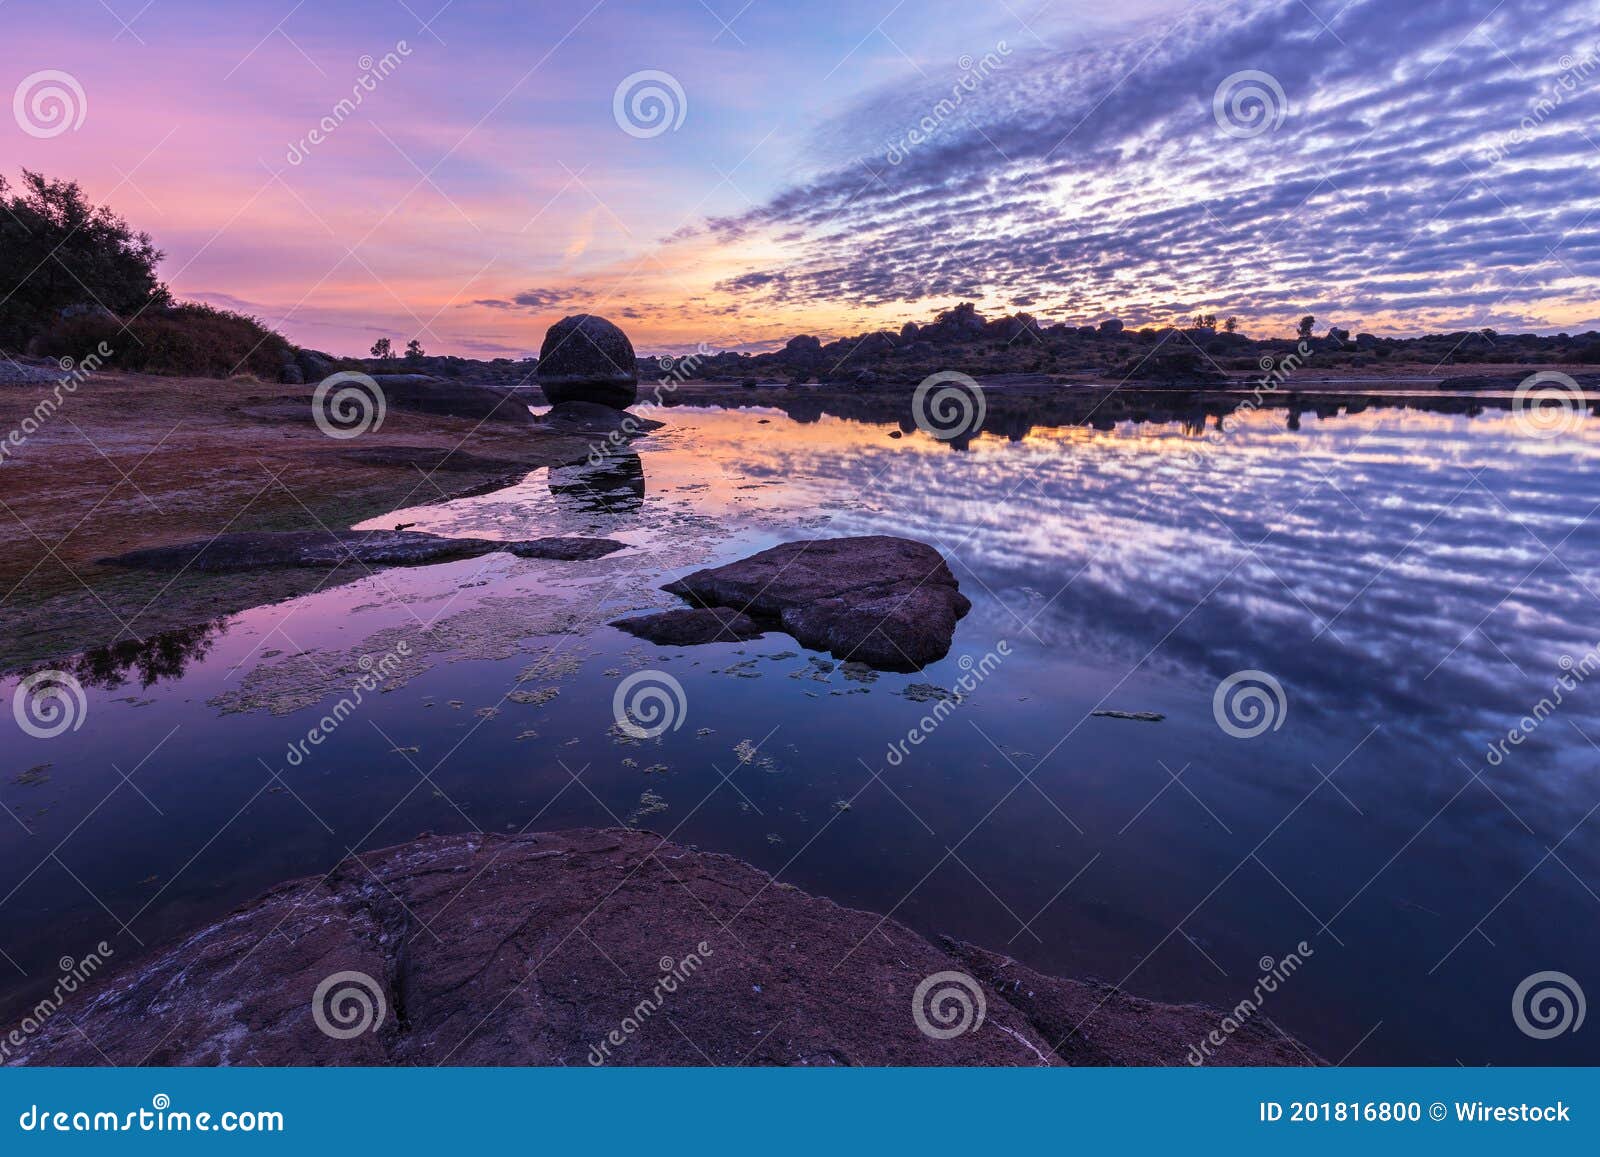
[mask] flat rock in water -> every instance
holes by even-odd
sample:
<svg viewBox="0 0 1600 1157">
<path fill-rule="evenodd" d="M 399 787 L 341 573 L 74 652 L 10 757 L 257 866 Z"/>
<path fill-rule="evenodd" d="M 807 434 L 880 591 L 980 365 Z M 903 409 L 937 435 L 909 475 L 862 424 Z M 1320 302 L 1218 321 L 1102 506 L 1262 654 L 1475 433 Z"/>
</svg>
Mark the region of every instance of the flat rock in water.
<svg viewBox="0 0 1600 1157">
<path fill-rule="evenodd" d="M 915 671 L 947 654 L 957 621 L 971 609 L 941 553 L 926 544 L 890 535 L 789 542 L 724 566 L 699 571 L 662 588 L 698 605 L 729 607 L 757 618 L 775 620 L 802 644 L 882 670 Z"/>
<path fill-rule="evenodd" d="M 751 640 L 762 637 L 768 629 L 743 613 L 724 607 L 710 608 L 686 608 L 612 621 L 611 625 L 632 635 L 660 645 L 681 646 Z"/>
<path fill-rule="evenodd" d="M 1159 722 L 1165 720 L 1165 715 L 1161 713 L 1148 711 L 1140 711 L 1132 712 L 1121 710 L 1103 709 L 1090 712 L 1092 716 L 1123 720 L 1149 722 Z"/>
<path fill-rule="evenodd" d="M 611 829 L 510 836 L 472 834 L 420 840 L 346 860 L 328 874 L 285 883 L 178 943 L 96 979 L 13 1053 L 9 1063 L 35 1065 L 1029 1065 L 1178 1065 L 1227 1015 L 1222 1010 L 1155 1003 L 1107 986 L 1045 976 L 1007 958 L 952 941 L 930 942 L 899 923 L 805 894 L 732 857 L 694 851 L 645 832 Z M 1212 1061 L 1240 1065 L 1306 1065 L 1321 1060 L 1252 1017 L 1229 1036 Z M 957 985 L 974 1011 L 964 1032 L 939 1040 L 922 1029 L 913 1009 L 919 986 L 939 973 L 956 973 L 925 993 L 919 1022 L 945 1030 Z"/>
<path fill-rule="evenodd" d="M 615 540 L 581 537 L 545 537 L 538 539 L 498 544 L 500 548 L 518 557 L 565 561 L 589 561 L 603 557 L 625 548 L 626 544 Z"/>
<path fill-rule="evenodd" d="M 411 531 L 316 531 L 225 534 L 209 540 L 138 550 L 101 560 L 106 565 L 158 571 L 191 569 L 207 573 L 227 573 L 279 567 L 328 567 L 351 563 L 391 566 L 419 565 L 461 558 L 469 558 L 502 551 L 524 557 L 572 560 L 597 558 L 624 548 L 626 544 L 606 539 L 556 538 L 507 542 L 474 538 L 452 538 Z"/>
</svg>

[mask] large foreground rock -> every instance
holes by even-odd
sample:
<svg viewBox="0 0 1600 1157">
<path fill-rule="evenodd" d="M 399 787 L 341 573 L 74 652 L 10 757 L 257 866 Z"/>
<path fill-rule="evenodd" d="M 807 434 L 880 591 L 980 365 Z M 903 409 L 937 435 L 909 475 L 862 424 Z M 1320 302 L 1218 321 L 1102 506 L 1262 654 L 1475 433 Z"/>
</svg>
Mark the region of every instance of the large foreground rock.
<svg viewBox="0 0 1600 1157">
<path fill-rule="evenodd" d="M 411 531 L 315 531 L 224 534 L 207 540 L 139 550 L 100 560 L 107 565 L 147 570 L 176 571 L 189 569 L 209 573 L 225 573 L 284 567 L 329 567 L 352 563 L 374 566 L 420 565 L 505 551 L 521 557 L 575 561 L 599 558 L 624 548 L 626 544 L 610 539 L 559 537 L 512 541 L 446 537 Z"/>
<path fill-rule="evenodd" d="M 585 402 L 623 409 L 633 404 L 637 396 L 637 365 L 635 351 L 625 333 L 613 323 L 597 315 L 579 314 L 564 318 L 549 328 L 542 345 L 537 370 L 538 383 L 553 407 L 568 402 Z"/>
<path fill-rule="evenodd" d="M 157 952 L 72 1000 L 15 1054 L 17 1064 L 286 1065 L 432 1064 L 479 1065 L 903 1065 L 1184 1064 L 1190 1047 L 1222 1022 L 1221 1010 L 1151 1003 L 1107 987 L 1044 976 L 1004 957 L 948 941 L 938 947 L 898 923 L 806 895 L 733 858 L 697 852 L 632 830 L 580 830 L 540 835 L 427 838 L 344 862 L 325 877 L 288 882 L 164 952 Z M 919 1029 L 912 1003 L 919 984 L 939 973 L 964 973 L 971 1003 L 981 988 L 985 1017 L 960 1034 L 939 1040 Z M 1259 1022 L 1247 1021 L 1215 1058 L 1230 1064 L 1307 1064 L 1317 1059 Z M 961 1023 L 938 1018 L 958 1005 L 938 1000 L 923 1020 L 935 1028 Z"/>
<path fill-rule="evenodd" d="M 971 608 L 940 552 L 925 544 L 888 535 L 789 542 L 724 566 L 699 571 L 662 588 L 702 607 L 728 607 L 758 619 L 774 620 L 805 646 L 829 652 L 839 659 L 860 661 L 880 670 L 915 671 L 947 654 L 956 624 Z"/>
</svg>

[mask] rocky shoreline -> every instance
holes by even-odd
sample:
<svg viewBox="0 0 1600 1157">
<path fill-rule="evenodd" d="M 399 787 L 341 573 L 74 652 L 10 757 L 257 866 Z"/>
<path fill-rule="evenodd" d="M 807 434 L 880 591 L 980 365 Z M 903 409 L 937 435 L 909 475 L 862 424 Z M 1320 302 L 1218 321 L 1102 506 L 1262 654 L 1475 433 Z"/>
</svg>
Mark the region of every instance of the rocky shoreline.
<svg viewBox="0 0 1600 1157">
<path fill-rule="evenodd" d="M 935 944 L 895 921 L 806 894 L 731 856 L 703 852 L 631 829 L 582 829 L 541 834 L 432 836 L 344 860 L 325 876 L 288 881 L 174 945 L 131 962 L 52 1017 L 9 1060 L 18 1065 L 1130 1065 L 1191 1064 L 1196 1045 L 1228 1022 L 1226 1010 L 1145 1000 L 1108 985 L 1043 975 L 1008 957 L 944 938 Z M 1259 1021 L 1246 1019 L 1212 1051 L 1208 1064 L 1317 1065 L 1320 1057 Z"/>
</svg>

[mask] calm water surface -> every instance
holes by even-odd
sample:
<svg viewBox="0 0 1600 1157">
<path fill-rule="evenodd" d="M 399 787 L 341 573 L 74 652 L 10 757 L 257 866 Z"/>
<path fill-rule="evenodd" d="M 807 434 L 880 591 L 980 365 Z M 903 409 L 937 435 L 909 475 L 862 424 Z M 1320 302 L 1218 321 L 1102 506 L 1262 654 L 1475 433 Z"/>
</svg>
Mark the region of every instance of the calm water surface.
<svg viewBox="0 0 1600 1157">
<path fill-rule="evenodd" d="M 1262 964 L 1309 944 L 1304 966 L 1262 1011 L 1330 1059 L 1361 1063 L 1600 1063 L 1600 1033 L 1531 1041 L 1511 1021 L 1511 992 L 1531 972 L 1560 969 L 1600 994 L 1600 677 L 1570 692 L 1503 756 L 1488 754 L 1600 640 L 1600 426 L 1535 440 L 1505 415 L 1464 418 L 1385 409 L 1287 428 L 1282 412 L 1231 419 L 1227 436 L 1202 439 L 1177 424 L 1036 430 L 1017 442 L 983 437 L 961 452 L 918 434 L 831 418 L 800 424 L 775 411 L 669 411 L 670 426 L 607 470 L 541 470 L 505 492 L 392 515 L 374 524 L 510 538 L 552 533 L 609 534 L 634 548 L 594 564 L 486 558 L 381 575 L 220 622 L 177 677 L 92 687 L 83 727 L 51 741 L 8 736 L 0 760 L 0 1004 L 11 1010 L 103 938 L 125 957 L 174 937 L 285 878 L 325 871 L 342 856 L 431 832 L 536 830 L 633 822 L 703 848 L 736 854 L 810 891 L 1007 952 L 1043 970 L 1108 979 L 1142 995 L 1231 1007 L 1250 993 Z M 628 611 L 673 605 L 660 583 L 789 538 L 901 534 L 940 546 L 973 604 L 948 658 L 915 676 L 846 677 L 778 633 L 752 644 L 658 649 L 604 625 Z M 681 728 L 633 743 L 612 726 L 618 682 L 645 669 L 668 672 L 686 692 Z M 1220 682 L 1244 669 L 1268 673 L 1284 688 L 1277 729 L 1238 739 L 1218 725 L 1212 700 Z M 888 754 L 934 707 L 902 694 L 914 682 L 951 686 L 973 664 L 1006 651 L 989 676 L 896 764 Z M 301 759 L 289 755 L 364 669 L 405 645 L 398 673 Z M 1163 712 L 1160 724 L 1093 716 L 1097 709 Z"/>
</svg>

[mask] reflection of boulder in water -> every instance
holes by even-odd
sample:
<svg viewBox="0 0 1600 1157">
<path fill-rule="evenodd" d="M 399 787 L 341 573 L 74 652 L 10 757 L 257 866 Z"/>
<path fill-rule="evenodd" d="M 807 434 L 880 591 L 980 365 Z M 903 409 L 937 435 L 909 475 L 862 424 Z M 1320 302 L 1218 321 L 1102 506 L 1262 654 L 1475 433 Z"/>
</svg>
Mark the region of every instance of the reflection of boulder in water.
<svg viewBox="0 0 1600 1157">
<path fill-rule="evenodd" d="M 548 475 L 549 489 L 559 508 L 568 513 L 620 515 L 636 513 L 642 506 L 645 495 L 645 479 L 642 461 L 636 452 L 618 449 L 602 457 L 550 469 Z"/>
</svg>

